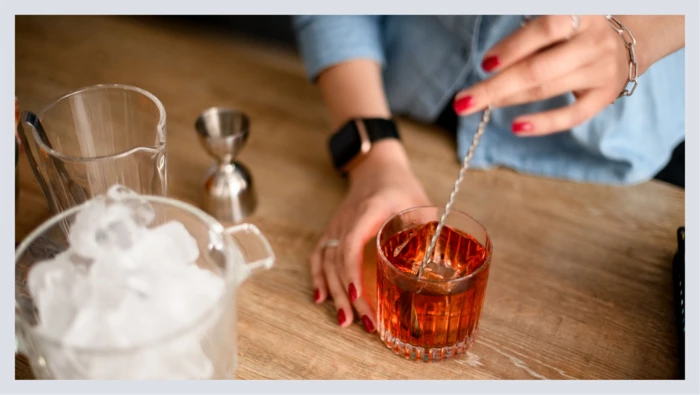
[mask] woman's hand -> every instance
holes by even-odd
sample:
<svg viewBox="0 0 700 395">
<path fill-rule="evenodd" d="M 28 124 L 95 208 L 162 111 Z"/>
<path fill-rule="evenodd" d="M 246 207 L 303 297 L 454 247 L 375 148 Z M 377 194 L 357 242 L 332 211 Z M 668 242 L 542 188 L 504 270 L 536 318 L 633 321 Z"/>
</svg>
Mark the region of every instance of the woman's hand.
<svg viewBox="0 0 700 395">
<path fill-rule="evenodd" d="M 541 16 L 528 22 L 521 28 L 489 50 L 485 55 L 482 67 L 485 71 L 497 73 L 489 79 L 458 93 L 454 103 L 455 111 L 460 115 L 468 115 L 490 106 L 501 107 L 542 100 L 570 92 L 577 98 L 576 102 L 569 106 L 535 114 L 526 114 L 515 119 L 512 124 L 512 132 L 520 136 L 535 136 L 568 130 L 593 117 L 616 99 L 627 84 L 630 66 L 629 54 L 624 42 L 618 33 L 613 30 L 604 16 L 581 16 L 577 27 L 573 16 L 568 15 Z M 637 42 L 636 55 L 639 76 L 654 62 L 684 46 L 684 17 L 646 16 L 617 17 L 632 32 Z"/>
<path fill-rule="evenodd" d="M 368 241 L 376 235 L 382 223 L 395 213 L 414 206 L 428 205 L 429 201 L 422 187 L 411 171 L 403 149 L 398 141 L 387 140 L 376 143 L 369 156 L 349 174 L 350 186 L 347 196 L 331 220 L 310 259 L 315 303 L 321 303 L 331 297 L 337 310 L 338 325 L 348 327 L 353 321 L 353 307 L 360 319 L 367 332 L 373 332 L 376 327 L 376 312 L 369 300 L 364 296 L 362 276 L 362 258 L 364 247 Z M 337 245 L 327 244 L 330 240 L 338 240 Z"/>
</svg>

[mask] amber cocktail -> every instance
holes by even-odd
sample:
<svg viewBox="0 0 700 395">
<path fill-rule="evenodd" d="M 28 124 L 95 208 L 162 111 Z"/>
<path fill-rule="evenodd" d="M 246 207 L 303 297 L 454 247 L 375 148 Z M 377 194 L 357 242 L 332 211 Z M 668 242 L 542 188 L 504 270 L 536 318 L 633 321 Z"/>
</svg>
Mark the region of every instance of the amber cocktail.
<svg viewBox="0 0 700 395">
<path fill-rule="evenodd" d="M 492 252 L 491 240 L 485 229 L 477 222 L 466 214 L 453 210 L 448 217 L 433 254 L 420 279 L 415 276 L 421 264 L 443 209 L 435 207 L 417 207 L 401 212 L 389 218 L 379 231 L 377 239 L 377 277 L 378 327 L 380 336 L 387 346 L 405 358 L 429 362 L 450 358 L 465 352 L 474 340 L 483 306 Z"/>
</svg>

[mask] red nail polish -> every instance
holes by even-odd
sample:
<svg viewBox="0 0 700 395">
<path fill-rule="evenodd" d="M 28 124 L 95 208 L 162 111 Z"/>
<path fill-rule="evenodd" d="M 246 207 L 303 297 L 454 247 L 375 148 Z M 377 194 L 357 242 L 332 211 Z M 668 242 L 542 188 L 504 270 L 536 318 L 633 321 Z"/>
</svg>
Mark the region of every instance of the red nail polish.
<svg viewBox="0 0 700 395">
<path fill-rule="evenodd" d="M 358 297 L 356 288 L 352 282 L 349 286 L 349 294 L 350 300 L 351 302 L 355 302 L 357 300 L 357 296 Z"/>
<path fill-rule="evenodd" d="M 484 59 L 481 65 L 483 70 L 487 72 L 490 72 L 499 66 L 500 62 L 497 56 L 491 56 L 485 59 Z"/>
<path fill-rule="evenodd" d="M 342 325 L 345 321 L 345 315 L 344 310 L 340 309 L 337 313 L 338 325 Z"/>
<path fill-rule="evenodd" d="M 363 325 L 365 329 L 368 333 L 372 333 L 374 330 L 375 329 L 374 326 L 368 316 L 364 315 L 362 318 Z"/>
<path fill-rule="evenodd" d="M 318 288 L 317 288 L 313 290 L 315 291 L 314 292 L 313 296 L 314 302 L 318 302 L 320 296 L 320 292 Z"/>
<path fill-rule="evenodd" d="M 513 133 L 529 132 L 533 130 L 534 128 L 532 123 L 528 122 L 516 122 L 512 124 L 512 129 Z"/>
<path fill-rule="evenodd" d="M 454 101 L 453 106 L 455 112 L 459 114 L 465 111 L 474 105 L 474 101 L 472 96 L 465 96 Z"/>
</svg>

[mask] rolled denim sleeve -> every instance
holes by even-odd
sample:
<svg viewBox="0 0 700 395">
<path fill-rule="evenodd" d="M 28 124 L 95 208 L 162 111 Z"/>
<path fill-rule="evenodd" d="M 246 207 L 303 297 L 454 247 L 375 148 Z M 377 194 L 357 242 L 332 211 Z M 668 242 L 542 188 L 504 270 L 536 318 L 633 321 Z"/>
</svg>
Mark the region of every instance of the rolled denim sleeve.
<svg viewBox="0 0 700 395">
<path fill-rule="evenodd" d="M 383 17 L 371 15 L 334 15 L 330 16 L 294 16 L 293 23 L 308 78 L 314 82 L 319 74 L 326 68 L 351 59 L 369 59 L 377 62 L 383 66 L 385 61 L 382 40 L 382 27 Z"/>
</svg>

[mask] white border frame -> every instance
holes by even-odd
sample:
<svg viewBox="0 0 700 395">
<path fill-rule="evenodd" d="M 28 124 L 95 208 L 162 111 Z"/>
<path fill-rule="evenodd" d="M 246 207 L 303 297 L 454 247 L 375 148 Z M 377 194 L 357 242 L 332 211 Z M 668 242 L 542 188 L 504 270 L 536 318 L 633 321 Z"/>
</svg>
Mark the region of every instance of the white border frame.
<svg viewBox="0 0 700 395">
<path fill-rule="evenodd" d="M 0 3 L 3 58 L 2 64 L 3 120 L 3 125 L 11 125 L 9 109 L 14 107 L 14 14 L 303 14 L 527 14 L 686 14 L 686 149 L 690 154 L 686 156 L 686 203 L 686 216 L 687 263 L 686 272 L 686 315 L 686 381 L 581 381 L 577 382 L 503 381 L 416 381 L 412 382 L 364 381 L 314 381 L 156 382 L 70 382 L 14 381 L 13 328 L 9 316 L 14 286 L 9 282 L 14 278 L 10 257 L 14 254 L 14 231 L 12 220 L 0 223 L 0 244 L 8 259 L 0 270 L 5 271 L 6 286 L 0 288 L 3 296 L 0 300 L 9 319 L 2 321 L 0 330 L 2 370 L 8 376 L 0 391 L 14 393 L 46 393 L 69 394 L 102 393 L 296 393 L 300 394 L 323 393 L 351 393 L 392 392 L 404 394 L 496 393 L 639 393 L 698 393 L 698 325 L 699 245 L 698 228 L 700 217 L 698 192 L 700 168 L 699 108 L 698 49 L 699 4 L 697 0 L 665 0 L 661 2 L 648 2 L 640 0 L 588 0 L 577 2 L 554 0 L 492 0 L 485 2 L 462 0 L 434 0 L 426 1 L 404 0 L 355 0 L 351 2 L 320 0 L 259 0 L 251 2 L 224 0 L 203 0 L 182 2 L 121 0 L 108 2 L 80 0 L 43 0 L 23 1 L 11 0 Z M 14 181 L 14 148 L 7 137 L 8 144 L 0 144 L 0 156 L 8 164 L 0 169 L 3 185 L 12 185 Z M 4 218 L 13 218 L 14 202 L 13 188 L 5 188 L 0 198 Z"/>
</svg>

